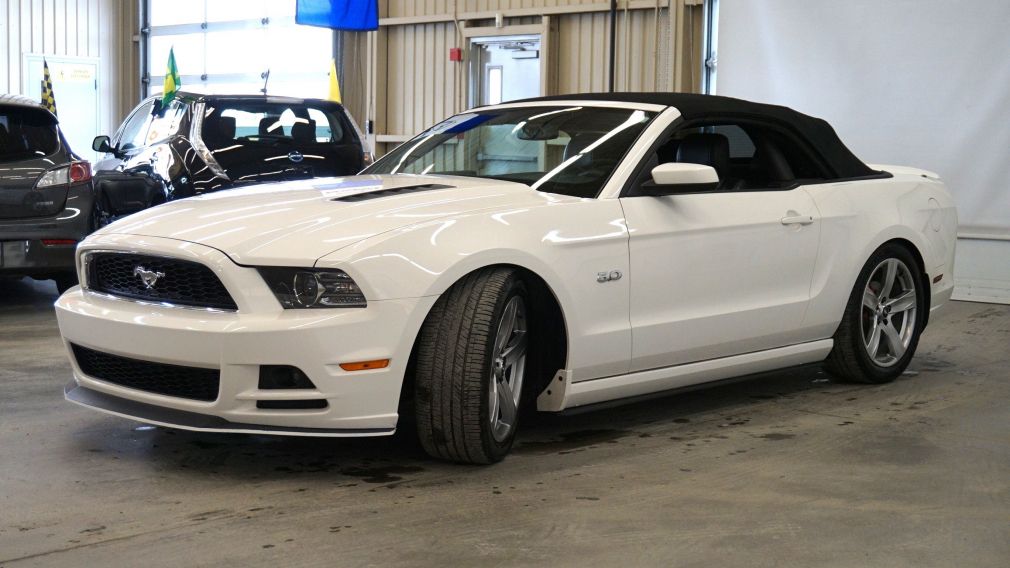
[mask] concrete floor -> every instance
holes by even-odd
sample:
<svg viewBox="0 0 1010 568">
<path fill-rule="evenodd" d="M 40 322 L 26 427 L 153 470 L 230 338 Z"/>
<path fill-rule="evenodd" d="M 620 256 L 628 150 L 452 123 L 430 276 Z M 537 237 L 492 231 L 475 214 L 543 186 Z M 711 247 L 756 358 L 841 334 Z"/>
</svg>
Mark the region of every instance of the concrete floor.
<svg viewBox="0 0 1010 568">
<path fill-rule="evenodd" d="M 53 287 L 24 280 L 0 283 L 0 566 L 243 566 L 267 564 L 299 566 L 413 565 L 746 566 L 1010 566 L 1010 306 L 956 303 L 927 329 L 909 372 L 893 384 L 872 387 L 831 384 L 818 370 L 791 371 L 748 382 L 572 417 L 543 416 L 525 424 L 512 457 L 493 467 L 463 467 L 428 461 L 397 440 L 324 440 L 197 434 L 154 428 L 92 412 L 64 402 L 60 391 L 70 376 L 50 305 L 56 296 Z"/>
</svg>

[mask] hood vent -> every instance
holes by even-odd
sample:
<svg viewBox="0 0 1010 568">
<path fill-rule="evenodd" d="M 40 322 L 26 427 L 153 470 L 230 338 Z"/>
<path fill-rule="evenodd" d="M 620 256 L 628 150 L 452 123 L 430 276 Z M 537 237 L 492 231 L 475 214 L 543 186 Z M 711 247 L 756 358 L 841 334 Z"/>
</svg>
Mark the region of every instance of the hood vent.
<svg viewBox="0 0 1010 568">
<path fill-rule="evenodd" d="M 402 186 L 374 191 L 355 194 L 333 198 L 332 201 L 341 202 L 358 202 L 381 198 L 433 190 L 448 189 L 455 187 L 448 185 L 430 183 L 432 184 L 422 184 Z"/>
</svg>

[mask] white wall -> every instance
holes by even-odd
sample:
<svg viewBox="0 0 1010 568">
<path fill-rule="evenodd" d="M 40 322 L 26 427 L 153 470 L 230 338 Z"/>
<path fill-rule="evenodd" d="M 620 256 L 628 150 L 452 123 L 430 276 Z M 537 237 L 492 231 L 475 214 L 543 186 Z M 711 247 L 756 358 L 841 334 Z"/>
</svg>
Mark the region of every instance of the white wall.
<svg viewBox="0 0 1010 568">
<path fill-rule="evenodd" d="M 866 162 L 915 166 L 941 173 L 957 202 L 961 225 L 958 260 L 955 272 L 956 297 L 1010 302 L 1010 31 L 1010 0 L 955 2 L 948 0 L 763 0 L 719 0 L 716 93 L 783 105 L 829 120 L 852 150 Z"/>
<path fill-rule="evenodd" d="M 24 68 L 25 55 L 32 54 L 61 57 L 65 62 L 80 58 L 98 62 L 99 117 L 97 134 L 112 132 L 137 101 L 139 86 L 136 45 L 132 40 L 136 17 L 136 3 L 128 0 L 0 0 L 0 93 L 22 94 L 37 99 L 41 96 L 34 83 L 27 87 L 28 69 Z M 54 88 L 58 111 L 61 105 L 60 91 Z M 74 119 L 61 113 L 61 121 Z M 87 146 L 74 149 L 85 154 Z"/>
</svg>

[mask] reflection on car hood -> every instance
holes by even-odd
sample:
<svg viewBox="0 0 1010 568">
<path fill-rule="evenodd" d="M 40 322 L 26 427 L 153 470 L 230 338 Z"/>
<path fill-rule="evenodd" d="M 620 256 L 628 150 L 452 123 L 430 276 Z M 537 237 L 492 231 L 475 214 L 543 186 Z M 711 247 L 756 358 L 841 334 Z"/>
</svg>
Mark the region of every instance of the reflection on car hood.
<svg viewBox="0 0 1010 568">
<path fill-rule="evenodd" d="M 126 234 L 162 237 L 203 244 L 221 250 L 239 264 L 256 265 L 274 265 L 309 264 L 330 253 L 370 237 L 413 224 L 484 209 L 521 205 L 530 207 L 570 198 L 540 193 L 523 184 L 477 178 L 453 176 L 419 176 L 402 174 L 324 178 L 243 187 L 172 202 L 137 213 L 104 228 L 97 234 Z"/>
</svg>

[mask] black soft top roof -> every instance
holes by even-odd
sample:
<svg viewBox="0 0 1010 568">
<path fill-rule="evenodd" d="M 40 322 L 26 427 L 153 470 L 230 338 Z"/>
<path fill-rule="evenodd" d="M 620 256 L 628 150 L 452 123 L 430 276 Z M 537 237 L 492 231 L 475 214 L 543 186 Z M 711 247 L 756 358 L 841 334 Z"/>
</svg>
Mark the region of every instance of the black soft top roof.
<svg viewBox="0 0 1010 568">
<path fill-rule="evenodd" d="M 773 122 L 805 140 L 818 155 L 836 178 L 844 178 L 870 176 L 880 173 L 871 169 L 851 152 L 839 138 L 832 127 L 824 120 L 804 114 L 783 106 L 758 103 L 729 97 L 684 93 L 646 92 L 620 92 L 616 93 L 594 93 L 559 95 L 527 99 L 512 102 L 543 102 L 569 100 L 609 101 L 652 104 L 675 107 L 686 121 L 718 119 L 759 119 L 766 122 Z"/>
</svg>

